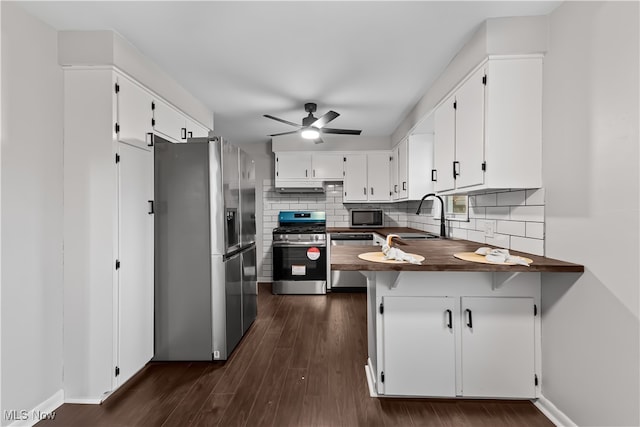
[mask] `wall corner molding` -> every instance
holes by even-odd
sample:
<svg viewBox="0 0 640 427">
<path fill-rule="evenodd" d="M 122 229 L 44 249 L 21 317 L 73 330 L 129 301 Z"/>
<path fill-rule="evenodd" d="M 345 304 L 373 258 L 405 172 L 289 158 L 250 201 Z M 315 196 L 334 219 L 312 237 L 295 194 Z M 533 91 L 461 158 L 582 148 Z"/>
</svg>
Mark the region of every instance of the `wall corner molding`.
<svg viewBox="0 0 640 427">
<path fill-rule="evenodd" d="M 549 400 L 542 395 L 534 401 L 533 399 L 533 404 L 552 422 L 557 426 L 568 427 L 577 427 L 577 424 L 573 422 L 570 418 L 559 409 Z"/>
</svg>

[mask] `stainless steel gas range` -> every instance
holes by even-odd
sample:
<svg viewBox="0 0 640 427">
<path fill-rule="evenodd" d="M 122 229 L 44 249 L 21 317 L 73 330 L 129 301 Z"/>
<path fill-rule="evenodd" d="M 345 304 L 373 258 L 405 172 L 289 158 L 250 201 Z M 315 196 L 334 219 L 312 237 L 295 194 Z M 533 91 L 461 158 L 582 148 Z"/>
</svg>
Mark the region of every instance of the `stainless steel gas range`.
<svg viewBox="0 0 640 427">
<path fill-rule="evenodd" d="M 279 227 L 273 230 L 273 283 L 272 290 L 274 294 L 326 294 L 327 279 L 326 217 L 324 212 L 300 211 L 280 211 L 279 216 Z"/>
</svg>

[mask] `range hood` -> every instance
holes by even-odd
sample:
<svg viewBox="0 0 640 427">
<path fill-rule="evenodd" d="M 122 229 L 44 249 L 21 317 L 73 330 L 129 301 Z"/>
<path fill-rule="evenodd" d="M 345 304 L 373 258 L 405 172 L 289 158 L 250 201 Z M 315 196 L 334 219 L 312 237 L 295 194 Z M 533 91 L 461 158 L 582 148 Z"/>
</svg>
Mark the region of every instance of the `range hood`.
<svg viewBox="0 0 640 427">
<path fill-rule="evenodd" d="M 308 181 L 306 180 L 302 181 L 276 180 L 275 185 L 275 191 L 279 193 L 324 193 L 325 191 L 324 185 L 322 181 Z"/>
</svg>

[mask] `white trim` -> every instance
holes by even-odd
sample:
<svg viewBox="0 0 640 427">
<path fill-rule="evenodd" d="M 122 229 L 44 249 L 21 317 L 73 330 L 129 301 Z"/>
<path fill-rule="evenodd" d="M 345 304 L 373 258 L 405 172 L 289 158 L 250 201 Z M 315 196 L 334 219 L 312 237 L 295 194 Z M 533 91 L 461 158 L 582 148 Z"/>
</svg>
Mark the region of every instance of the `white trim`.
<svg viewBox="0 0 640 427">
<path fill-rule="evenodd" d="M 368 386 L 370 397 L 379 397 L 376 391 L 375 386 L 373 379 L 375 376 L 371 370 L 371 366 L 370 363 L 369 363 L 364 366 Z"/>
<path fill-rule="evenodd" d="M 533 404 L 552 422 L 557 426 L 570 427 L 577 427 L 577 424 L 573 422 L 570 418 L 556 407 L 552 402 L 541 395 L 538 399 L 532 400 Z"/>
<path fill-rule="evenodd" d="M 17 420 L 10 424 L 10 427 L 27 426 L 31 427 L 42 420 L 52 416 L 55 420 L 55 410 L 64 403 L 64 391 L 60 389 L 50 397 L 29 411 L 23 411 L 18 414 L 18 416 L 24 415 L 26 419 Z M 40 414 L 39 417 L 34 418 L 35 414 Z"/>
<path fill-rule="evenodd" d="M 67 398 L 66 400 L 65 398 L 65 403 L 76 404 L 101 404 L 103 400 L 102 398 L 95 399 L 85 398 Z"/>
</svg>

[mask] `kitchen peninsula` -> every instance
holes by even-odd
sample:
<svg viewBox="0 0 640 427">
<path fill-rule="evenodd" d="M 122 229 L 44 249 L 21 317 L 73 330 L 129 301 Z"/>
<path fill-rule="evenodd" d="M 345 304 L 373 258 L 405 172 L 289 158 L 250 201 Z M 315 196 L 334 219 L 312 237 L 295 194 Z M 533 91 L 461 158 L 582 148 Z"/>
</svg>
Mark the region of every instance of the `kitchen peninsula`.
<svg viewBox="0 0 640 427">
<path fill-rule="evenodd" d="M 519 252 L 512 252 L 533 260 L 530 266 L 485 264 L 459 260 L 452 255 L 461 252 L 472 252 L 485 244 L 463 240 L 429 239 L 418 241 L 394 240 L 394 245 L 406 252 L 424 256 L 423 265 L 377 263 L 359 259 L 358 255 L 372 250 L 372 246 L 351 246 L 333 247 L 331 254 L 331 270 L 361 271 L 367 278 L 368 357 L 366 371 L 371 395 L 426 397 L 513 398 L 532 399 L 540 396 L 541 366 L 540 273 L 571 273 L 577 275 L 584 271 L 584 266 Z M 397 230 L 379 229 L 375 233 L 385 235 Z"/>
</svg>

